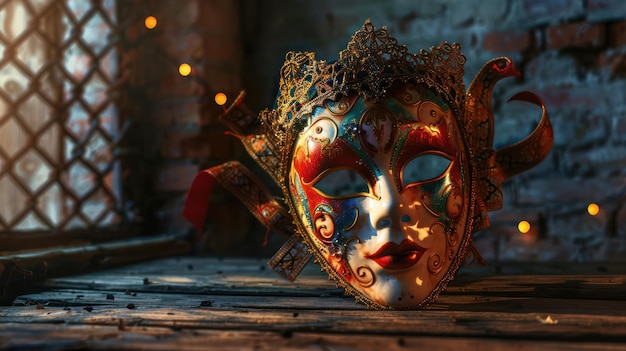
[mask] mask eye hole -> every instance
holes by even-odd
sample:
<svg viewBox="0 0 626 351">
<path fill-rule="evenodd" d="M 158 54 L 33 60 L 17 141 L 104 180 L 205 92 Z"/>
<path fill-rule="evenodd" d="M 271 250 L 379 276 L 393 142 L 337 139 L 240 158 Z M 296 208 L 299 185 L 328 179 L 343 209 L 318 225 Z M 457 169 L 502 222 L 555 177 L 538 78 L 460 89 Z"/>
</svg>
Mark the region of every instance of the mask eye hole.
<svg viewBox="0 0 626 351">
<path fill-rule="evenodd" d="M 423 183 L 436 180 L 445 175 L 450 167 L 452 162 L 450 159 L 439 154 L 422 154 L 412 159 L 406 163 L 402 171 L 401 181 L 404 188 L 408 187 L 412 185 Z"/>
<path fill-rule="evenodd" d="M 321 178 L 315 183 L 313 187 L 324 196 L 328 198 L 349 198 L 368 195 L 370 192 L 368 183 L 363 176 L 354 170 L 344 169 L 331 171 L 321 176 Z"/>
</svg>

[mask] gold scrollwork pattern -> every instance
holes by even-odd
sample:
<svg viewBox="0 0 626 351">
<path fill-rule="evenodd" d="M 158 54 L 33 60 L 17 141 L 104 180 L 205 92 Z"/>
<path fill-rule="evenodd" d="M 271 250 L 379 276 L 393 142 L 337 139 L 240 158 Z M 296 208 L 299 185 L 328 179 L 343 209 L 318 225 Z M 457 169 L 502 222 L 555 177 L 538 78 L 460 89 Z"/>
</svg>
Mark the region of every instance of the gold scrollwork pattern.
<svg viewBox="0 0 626 351">
<path fill-rule="evenodd" d="M 372 269 L 365 265 L 360 265 L 356 270 L 355 278 L 359 283 L 360 285 L 364 287 L 368 287 L 372 286 L 375 282 L 375 276 L 372 270 Z"/>
<path fill-rule="evenodd" d="M 429 257 L 427 263 L 427 268 L 429 272 L 433 275 L 436 275 L 441 272 L 443 266 L 445 262 L 445 256 L 443 260 L 440 255 L 436 253 L 429 255 Z"/>
<path fill-rule="evenodd" d="M 445 247 L 441 253 L 433 253 L 428 257 L 427 264 L 427 269 L 432 275 L 436 275 L 440 273 L 446 261 L 446 257 L 445 253 L 448 252 L 451 246 L 446 234 L 447 230 L 446 226 L 442 222 L 438 221 L 433 224 L 430 228 L 430 234 L 438 237 L 445 236 L 442 238 L 434 238 L 437 239 L 441 239 L 445 240 Z"/>
<path fill-rule="evenodd" d="M 456 246 L 458 242 L 457 233 L 454 227 L 449 227 L 447 231 L 447 235 L 446 236 L 447 240 L 447 244 L 452 247 L 454 247 Z"/>
<path fill-rule="evenodd" d="M 365 265 L 361 265 L 355 270 L 353 270 L 347 258 L 348 246 L 351 242 L 356 241 L 356 243 L 361 243 L 360 239 L 357 237 L 353 237 L 344 242 L 344 261 L 346 266 L 353 275 L 359 284 L 364 287 L 369 287 L 373 285 L 376 280 L 375 275 L 372 269 Z"/>
<path fill-rule="evenodd" d="M 348 227 L 344 228 L 344 232 L 347 232 L 351 230 L 355 227 L 359 217 L 359 211 L 358 207 L 353 207 L 353 208 L 355 211 L 355 216 L 354 220 Z"/>
</svg>

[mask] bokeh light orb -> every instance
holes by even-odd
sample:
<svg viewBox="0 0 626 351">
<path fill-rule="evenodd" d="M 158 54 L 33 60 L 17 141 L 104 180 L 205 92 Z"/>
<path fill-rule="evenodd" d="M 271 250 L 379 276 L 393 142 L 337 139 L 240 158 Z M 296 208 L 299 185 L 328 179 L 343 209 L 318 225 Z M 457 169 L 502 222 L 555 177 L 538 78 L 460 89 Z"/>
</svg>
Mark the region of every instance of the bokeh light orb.
<svg viewBox="0 0 626 351">
<path fill-rule="evenodd" d="M 518 223 L 518 229 L 520 232 L 520 233 L 524 234 L 529 232 L 531 227 L 530 223 L 527 221 L 523 220 Z"/>
<path fill-rule="evenodd" d="M 599 205 L 595 203 L 590 203 L 587 208 L 587 212 L 592 216 L 594 216 L 598 214 L 600 210 L 600 209 Z"/>
<path fill-rule="evenodd" d="M 190 74 L 191 74 L 192 69 L 190 65 L 186 63 L 184 63 L 179 66 L 179 72 L 181 76 L 187 76 Z"/>
<path fill-rule="evenodd" d="M 144 23 L 146 28 L 149 29 L 153 29 L 155 28 L 157 24 L 157 20 L 156 17 L 152 16 L 148 16 L 147 18 L 146 16 Z"/>
<path fill-rule="evenodd" d="M 218 105 L 222 106 L 223 105 L 227 102 L 227 98 L 226 94 L 220 92 L 215 95 L 215 101 Z"/>
</svg>

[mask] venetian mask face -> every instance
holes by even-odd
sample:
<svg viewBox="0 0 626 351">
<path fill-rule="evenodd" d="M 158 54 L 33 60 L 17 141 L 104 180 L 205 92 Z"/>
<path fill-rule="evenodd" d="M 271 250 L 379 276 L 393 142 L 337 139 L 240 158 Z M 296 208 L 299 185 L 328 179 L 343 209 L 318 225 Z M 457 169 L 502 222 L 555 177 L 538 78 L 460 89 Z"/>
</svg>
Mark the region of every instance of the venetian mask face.
<svg viewBox="0 0 626 351">
<path fill-rule="evenodd" d="M 432 91 L 422 87 L 401 87 L 378 103 L 373 103 L 355 95 L 328 102 L 322 107 L 316 107 L 296 141 L 289 175 L 290 196 L 309 246 L 332 277 L 363 302 L 379 307 L 414 308 L 430 302 L 446 284 L 462 260 L 460 252 L 469 234 L 466 227 L 469 210 L 469 182 L 465 151 L 455 118 L 449 106 Z"/>
<path fill-rule="evenodd" d="M 543 101 L 531 92 L 520 92 L 509 99 L 535 104 L 543 109 L 539 125 L 529 136 L 514 145 L 493 150 L 494 119 L 491 101 L 494 84 L 502 78 L 519 75 L 509 58 L 499 57 L 485 63 L 466 91 L 463 76 L 465 59 L 458 44 L 444 44 L 412 54 L 383 28 L 377 29 L 368 20 L 354 35 L 336 61 L 317 60 L 313 52 L 288 52 L 280 72 L 279 90 L 274 108 L 262 110 L 256 117 L 243 105 L 243 91 L 220 118 L 241 141 L 246 150 L 280 188 L 286 204 L 275 198 L 258 177 L 239 162 L 229 162 L 199 172 L 192 183 L 183 214 L 202 232 L 212 186 L 216 181 L 233 192 L 267 228 L 289 238 L 267 264 L 283 277 L 293 282 L 312 256 L 347 293 L 372 308 L 416 309 L 427 307 L 446 286 L 468 254 L 475 260 L 484 263 L 470 237 L 471 233 L 490 227 L 488 212 L 502 208 L 503 200 L 501 185 L 504 180 L 536 165 L 548 156 L 553 142 L 552 129 Z"/>
</svg>

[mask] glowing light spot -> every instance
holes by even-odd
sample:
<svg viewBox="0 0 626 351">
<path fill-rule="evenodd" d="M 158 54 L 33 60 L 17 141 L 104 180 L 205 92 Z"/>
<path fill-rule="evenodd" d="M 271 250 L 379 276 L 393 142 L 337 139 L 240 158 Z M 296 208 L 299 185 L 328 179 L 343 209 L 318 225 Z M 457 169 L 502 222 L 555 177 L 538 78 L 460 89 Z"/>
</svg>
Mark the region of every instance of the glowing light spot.
<svg viewBox="0 0 626 351">
<path fill-rule="evenodd" d="M 599 213 L 600 209 L 599 205 L 595 203 L 592 203 L 588 205 L 587 210 L 590 215 L 593 216 L 597 215 Z"/>
<path fill-rule="evenodd" d="M 417 232 L 419 241 L 422 241 L 429 237 L 432 233 L 431 232 L 428 228 L 418 227 L 419 223 L 418 221 L 415 225 L 409 226 L 408 227 L 412 230 L 416 232 Z"/>
<path fill-rule="evenodd" d="M 415 278 L 416 285 L 421 286 L 423 285 L 423 280 L 418 277 Z"/>
<path fill-rule="evenodd" d="M 157 24 L 157 20 L 156 17 L 152 16 L 148 16 L 147 18 L 146 16 L 144 23 L 146 28 L 149 29 L 153 29 L 155 28 Z"/>
<path fill-rule="evenodd" d="M 184 63 L 179 66 L 179 72 L 181 76 L 187 76 L 191 73 L 192 69 L 190 65 L 186 63 Z"/>
<path fill-rule="evenodd" d="M 227 102 L 227 98 L 226 94 L 220 92 L 215 95 L 215 101 L 218 105 L 222 106 L 223 105 Z"/>
<path fill-rule="evenodd" d="M 518 230 L 523 234 L 528 233 L 531 227 L 530 223 L 527 221 L 523 221 L 525 220 L 518 222 Z"/>
<path fill-rule="evenodd" d="M 186 277 L 172 276 L 161 276 L 156 278 L 156 281 L 181 284 L 188 284 L 196 282 L 192 279 Z"/>
</svg>

